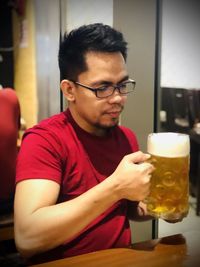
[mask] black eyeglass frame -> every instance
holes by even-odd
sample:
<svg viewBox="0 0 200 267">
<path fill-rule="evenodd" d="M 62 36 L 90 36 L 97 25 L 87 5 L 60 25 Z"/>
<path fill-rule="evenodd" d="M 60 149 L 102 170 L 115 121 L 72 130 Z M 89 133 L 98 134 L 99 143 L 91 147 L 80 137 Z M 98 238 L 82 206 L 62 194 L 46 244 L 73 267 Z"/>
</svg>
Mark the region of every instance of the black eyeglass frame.
<svg viewBox="0 0 200 267">
<path fill-rule="evenodd" d="M 136 81 L 132 79 L 128 79 L 128 80 L 119 84 L 115 85 L 111 85 L 105 86 L 107 85 L 98 88 L 94 88 L 83 84 L 82 83 L 71 80 L 72 83 L 73 81 L 73 83 L 89 90 L 94 92 L 97 98 L 106 98 L 114 94 L 115 90 L 119 90 L 117 91 L 122 95 L 126 95 L 134 91 L 136 85 Z M 113 89 L 112 93 L 106 96 L 100 97 L 97 95 L 98 91 L 104 91 L 108 89 L 104 89 L 109 86 L 109 87 L 113 87 Z M 131 83 L 133 86 L 133 90 L 125 93 L 120 91 L 120 90 L 124 84 L 128 84 L 126 83 Z"/>
</svg>

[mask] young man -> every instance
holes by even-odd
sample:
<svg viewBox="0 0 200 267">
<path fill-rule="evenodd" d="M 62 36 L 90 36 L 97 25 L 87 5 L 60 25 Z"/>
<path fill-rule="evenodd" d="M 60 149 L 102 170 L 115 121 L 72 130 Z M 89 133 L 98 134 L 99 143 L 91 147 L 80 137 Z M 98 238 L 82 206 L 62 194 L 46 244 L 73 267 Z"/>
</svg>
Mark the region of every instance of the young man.
<svg viewBox="0 0 200 267">
<path fill-rule="evenodd" d="M 97 23 L 81 27 L 66 35 L 60 46 L 59 55 L 59 64 L 61 75 L 61 89 L 68 103 L 68 110 L 41 122 L 36 126 L 28 130 L 24 136 L 18 160 L 16 193 L 15 198 L 15 238 L 17 247 L 24 257 L 37 257 L 43 260 L 72 256 L 108 248 L 129 246 L 131 241 L 129 219 L 141 220 L 149 218 L 141 201 L 148 195 L 151 175 L 153 169 L 152 165 L 146 162 L 148 155 L 138 151 L 138 144 L 134 133 L 129 129 L 118 126 L 119 117 L 124 107 L 128 94 L 134 90 L 135 81 L 129 78 L 126 67 L 127 44 L 123 38 L 122 34 L 109 26 Z"/>
</svg>

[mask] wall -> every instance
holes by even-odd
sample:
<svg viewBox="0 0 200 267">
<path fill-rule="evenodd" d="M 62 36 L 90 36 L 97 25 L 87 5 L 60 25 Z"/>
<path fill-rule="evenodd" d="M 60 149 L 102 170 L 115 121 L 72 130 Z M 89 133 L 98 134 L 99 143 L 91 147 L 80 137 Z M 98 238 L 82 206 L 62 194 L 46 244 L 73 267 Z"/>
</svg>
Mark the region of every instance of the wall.
<svg viewBox="0 0 200 267">
<path fill-rule="evenodd" d="M 22 115 L 26 122 L 27 128 L 31 127 L 39 121 L 60 111 L 60 81 L 57 57 L 59 45 L 60 29 L 60 1 L 48 0 L 33 0 L 35 1 L 26 0 L 25 12 L 23 16 L 19 16 L 14 10 L 13 15 L 14 48 L 15 62 L 15 88 L 20 100 Z"/>
<path fill-rule="evenodd" d="M 31 127 L 33 125 L 37 122 L 37 113 L 38 111 L 37 106 L 36 77 L 36 69 L 35 46 L 35 37 L 34 16 L 33 1 L 27 0 L 25 8 L 25 12 L 23 16 L 18 15 L 14 10 L 13 15 L 14 53 L 14 87 L 16 91 L 20 101 L 21 109 L 22 116 L 25 120 L 27 127 Z"/>
<path fill-rule="evenodd" d="M 94 23 L 103 23 L 107 24 L 111 26 L 113 25 L 113 0 L 100 0 L 102 1 L 96 0 L 61 0 L 61 28 L 62 36 L 67 30 L 68 32 L 73 29 L 85 24 Z M 61 104 L 63 109 L 67 107 L 67 103 L 65 99 L 63 97 L 61 100 Z"/>
<path fill-rule="evenodd" d="M 67 3 L 66 16 L 66 20 L 67 30 L 69 31 L 72 29 L 82 25 L 85 24 L 100 22 L 107 24 L 112 26 L 113 22 L 113 0 L 100 0 L 102 1 L 96 0 L 68 0 Z"/>
<path fill-rule="evenodd" d="M 14 86 L 14 73 L 13 50 L 12 21 L 12 10 L 7 1 L 0 1 L 0 25 L 4 25 L 0 27 L 0 37 L 1 35 L 0 42 L 0 88 L 3 87 L 9 87 L 13 88 Z"/>
<path fill-rule="evenodd" d="M 125 1 L 115 0 L 114 3 L 114 26 L 123 32 L 126 39 L 129 45 L 127 65 L 130 77 L 136 80 L 136 88 L 135 92 L 128 96 L 128 100 L 125 109 L 122 114 L 121 123 L 135 131 L 137 135 L 141 150 L 146 151 L 146 142 L 148 134 L 153 131 L 154 119 L 154 76 L 155 68 L 156 18 L 156 0 L 123 0 Z M 149 222 L 132 223 L 132 238 L 133 242 L 149 239 L 152 237 L 152 221 L 147 221 Z"/>
<path fill-rule="evenodd" d="M 200 1 L 196 0 L 163 0 L 162 17 L 162 35 L 161 58 L 161 86 L 164 87 L 195 88 L 200 88 L 200 77 L 199 73 L 200 67 L 200 31 L 199 27 L 200 23 Z"/>
<path fill-rule="evenodd" d="M 34 0 L 35 19 L 36 37 L 35 35 L 36 51 L 36 57 L 37 79 L 38 110 L 37 119 L 39 121 L 60 112 L 60 77 L 58 65 L 58 55 L 60 32 L 60 1 L 48 0 Z"/>
</svg>

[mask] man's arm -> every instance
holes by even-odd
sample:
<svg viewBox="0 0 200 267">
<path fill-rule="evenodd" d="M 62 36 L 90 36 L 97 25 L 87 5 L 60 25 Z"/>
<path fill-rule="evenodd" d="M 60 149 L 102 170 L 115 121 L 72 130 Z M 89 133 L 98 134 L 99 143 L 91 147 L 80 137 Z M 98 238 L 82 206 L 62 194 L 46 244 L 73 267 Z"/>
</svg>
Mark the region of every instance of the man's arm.
<svg viewBox="0 0 200 267">
<path fill-rule="evenodd" d="M 108 208 L 114 204 L 118 199 L 115 194 L 110 194 L 113 189 L 113 185 L 107 180 L 78 197 L 72 200 L 57 204 L 56 203 L 60 187 L 56 182 L 42 179 L 30 179 L 22 182 L 19 182 L 16 188 L 15 205 L 15 238 L 16 244 L 19 250 L 24 257 L 30 257 L 35 254 L 43 252 L 53 248 L 73 238 L 78 234 L 93 220 Z"/>
<path fill-rule="evenodd" d="M 62 203 L 56 204 L 59 193 L 60 187 L 56 182 L 43 179 L 29 179 L 18 183 L 16 188 L 15 201 L 15 236 L 16 244 L 19 250 L 24 257 L 30 257 L 37 253 L 40 253 L 51 249 L 74 238 L 96 218 L 110 207 L 116 202 L 121 199 L 128 199 L 134 201 L 138 201 L 144 199 L 147 195 L 149 191 L 150 181 L 150 175 L 153 169 L 152 165 L 148 163 L 142 163 L 147 159 L 147 155 L 137 152 L 124 157 L 113 174 L 102 182 L 76 198 Z"/>
</svg>

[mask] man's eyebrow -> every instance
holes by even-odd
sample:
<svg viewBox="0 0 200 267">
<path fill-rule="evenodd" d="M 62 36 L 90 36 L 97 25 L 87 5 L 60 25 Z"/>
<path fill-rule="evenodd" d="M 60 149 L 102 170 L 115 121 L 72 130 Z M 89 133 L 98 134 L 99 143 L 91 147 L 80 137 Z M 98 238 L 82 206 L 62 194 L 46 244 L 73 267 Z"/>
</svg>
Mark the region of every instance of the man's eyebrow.
<svg viewBox="0 0 200 267">
<path fill-rule="evenodd" d="M 91 86 L 98 86 L 102 84 L 103 85 L 113 85 L 113 83 L 109 81 L 105 80 L 100 80 L 98 81 L 97 81 L 91 84 Z M 129 78 L 129 77 L 127 74 L 126 76 L 122 78 L 119 82 L 116 83 L 119 84 L 123 82 L 128 80 Z"/>
<path fill-rule="evenodd" d="M 127 75 L 119 81 L 118 84 L 128 80 L 129 79 L 129 75 Z"/>
</svg>

